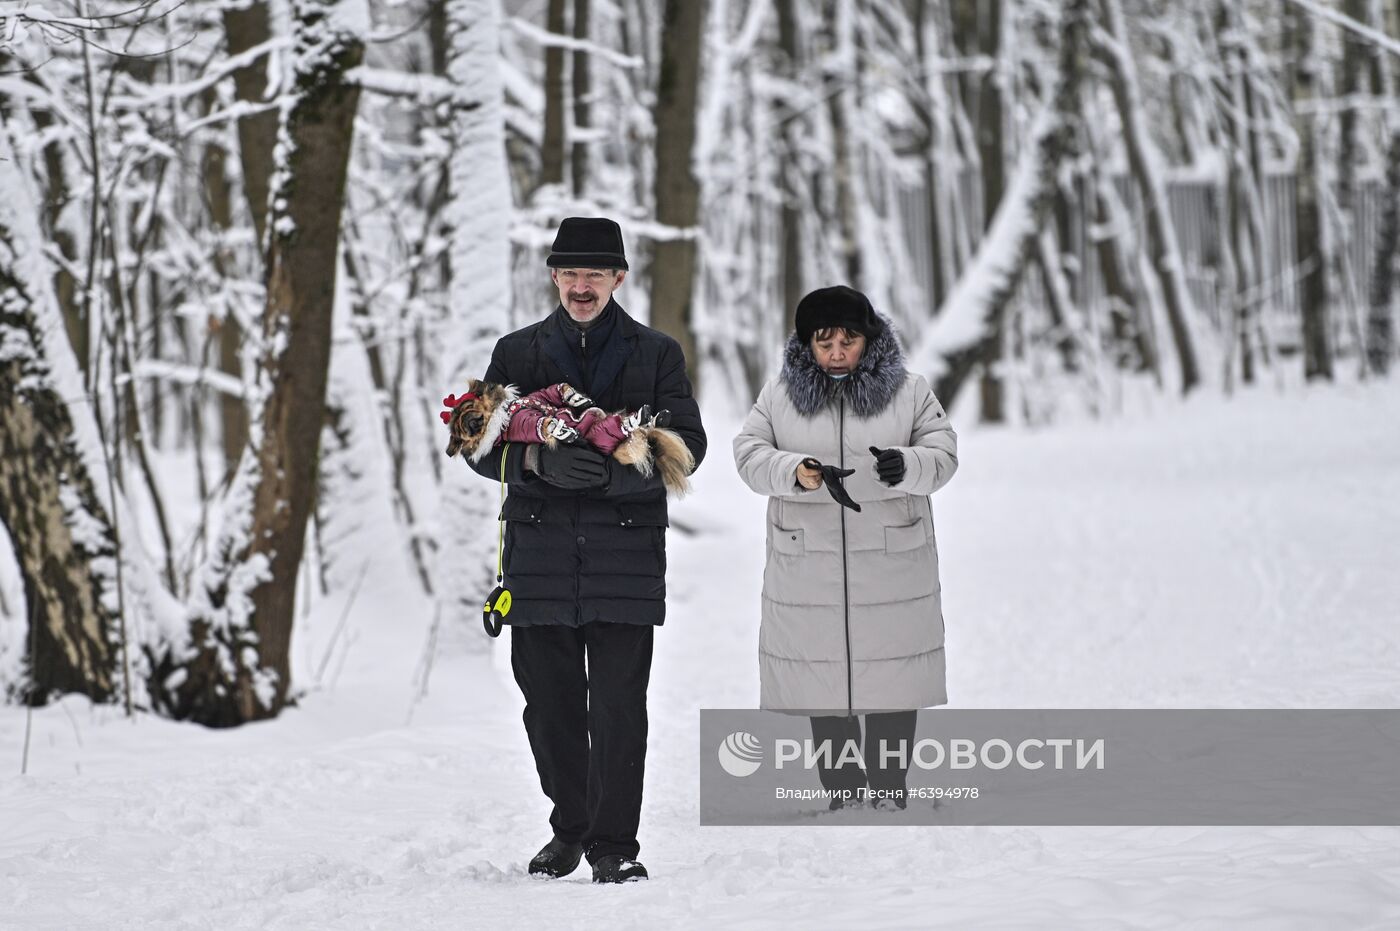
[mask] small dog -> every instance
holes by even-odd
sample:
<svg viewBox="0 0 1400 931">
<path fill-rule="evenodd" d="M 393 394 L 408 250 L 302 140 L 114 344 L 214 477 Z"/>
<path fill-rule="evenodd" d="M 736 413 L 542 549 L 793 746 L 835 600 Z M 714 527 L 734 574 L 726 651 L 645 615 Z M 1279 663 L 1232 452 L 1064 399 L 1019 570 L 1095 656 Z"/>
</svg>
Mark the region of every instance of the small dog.
<svg viewBox="0 0 1400 931">
<path fill-rule="evenodd" d="M 472 379 L 467 394 L 444 398 L 441 416 L 451 431 L 446 453 L 450 457 L 463 453 L 476 463 L 500 442 L 541 443 L 553 449 L 561 442 L 568 444 L 584 443 L 649 477 L 658 470 L 667 490 L 679 496 L 689 491 L 688 475 L 694 470 L 694 457 L 677 432 L 667 428 L 671 414 L 663 410 L 653 416 L 647 405 L 634 412 L 608 413 L 595 406 L 592 400 L 564 382 L 521 396 L 514 385 L 503 385 Z"/>
</svg>

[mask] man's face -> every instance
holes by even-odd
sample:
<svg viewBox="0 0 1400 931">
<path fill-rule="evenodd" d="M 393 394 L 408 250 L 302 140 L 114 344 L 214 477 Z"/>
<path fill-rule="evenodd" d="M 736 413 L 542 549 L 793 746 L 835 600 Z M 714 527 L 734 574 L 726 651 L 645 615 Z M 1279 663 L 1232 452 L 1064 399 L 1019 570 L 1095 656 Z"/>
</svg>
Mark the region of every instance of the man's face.
<svg viewBox="0 0 1400 931">
<path fill-rule="evenodd" d="M 551 277 L 559 292 L 560 302 L 574 320 L 580 322 L 587 322 L 595 318 L 607 304 L 612 294 L 622 283 L 626 275 L 626 270 L 579 268 L 551 268 Z"/>
</svg>

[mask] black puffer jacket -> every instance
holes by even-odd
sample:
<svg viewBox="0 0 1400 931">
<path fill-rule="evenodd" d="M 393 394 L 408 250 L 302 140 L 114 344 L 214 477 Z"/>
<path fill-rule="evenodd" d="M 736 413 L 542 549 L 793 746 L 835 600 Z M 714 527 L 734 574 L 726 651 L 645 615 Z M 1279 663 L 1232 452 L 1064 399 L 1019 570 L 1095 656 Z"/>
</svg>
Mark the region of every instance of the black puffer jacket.
<svg viewBox="0 0 1400 931">
<path fill-rule="evenodd" d="M 506 623 L 517 625 L 558 624 L 576 626 L 595 621 L 661 625 L 665 616 L 665 532 L 668 524 L 666 492 L 657 473 L 649 478 L 608 458 L 609 482 L 603 489 L 580 491 L 560 489 L 522 470 L 524 447 L 498 447 L 472 466 L 483 476 L 499 481 L 503 454 L 508 492 L 503 508 L 505 583 L 513 597 Z M 596 353 L 593 383 L 585 383 L 562 307 L 543 320 L 499 339 L 483 380 L 517 386 L 522 394 L 565 381 L 585 392 L 604 410 L 636 409 L 645 404 L 672 412 L 672 426 L 693 453 L 697 468 L 706 451 L 706 438 L 679 344 L 672 337 L 637 322 L 611 301 L 617 319 L 604 347 L 588 346 L 589 354 Z"/>
</svg>

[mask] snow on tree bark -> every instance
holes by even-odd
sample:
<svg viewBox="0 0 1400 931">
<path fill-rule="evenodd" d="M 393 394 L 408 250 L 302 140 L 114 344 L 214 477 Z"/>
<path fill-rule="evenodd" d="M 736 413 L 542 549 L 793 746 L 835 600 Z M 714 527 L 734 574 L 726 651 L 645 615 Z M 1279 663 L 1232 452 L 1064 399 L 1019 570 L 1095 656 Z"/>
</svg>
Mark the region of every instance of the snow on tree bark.
<svg viewBox="0 0 1400 931">
<path fill-rule="evenodd" d="M 1162 161 L 1150 134 L 1135 66 L 1128 48 L 1123 15 L 1119 0 L 1100 0 L 1104 28 L 1095 32 L 1095 52 L 1109 67 L 1113 95 L 1119 114 L 1123 137 L 1132 171 L 1142 195 L 1150 251 L 1154 268 L 1160 281 L 1171 334 L 1178 359 L 1181 391 L 1185 394 L 1200 384 L 1199 339 L 1195 331 L 1196 312 L 1187 283 L 1162 176 Z"/>
<path fill-rule="evenodd" d="M 1325 246 L 1321 204 L 1319 151 L 1320 115 L 1310 109 L 1316 98 L 1320 63 L 1314 59 L 1316 25 L 1306 13 L 1297 16 L 1293 101 L 1296 118 L 1301 122 L 1298 128 L 1298 152 L 1295 171 L 1297 182 L 1296 209 L 1296 256 L 1305 374 L 1306 379 L 1331 378 L 1333 369 L 1332 324 L 1327 299 L 1329 271 Z"/>
<path fill-rule="evenodd" d="M 273 153 L 278 131 L 278 112 L 274 107 L 248 114 L 237 119 L 237 126 L 244 193 L 260 243 L 265 233 L 270 178 L 273 168 Z M 271 12 L 267 0 L 251 0 L 243 3 L 224 2 L 220 6 L 229 57 L 234 57 L 252 49 L 272 38 Z M 273 71 L 273 56 L 265 54 L 232 71 L 235 99 L 252 104 L 261 103 L 275 95 L 278 81 Z"/>
<path fill-rule="evenodd" d="M 291 697 L 290 647 L 296 585 L 315 488 L 318 451 L 324 421 L 341 212 L 359 88 L 342 80 L 346 71 L 361 63 L 364 44 L 337 21 L 337 4 L 324 0 L 299 0 L 294 7 L 293 83 L 277 145 L 268 227 L 267 308 L 251 441 L 240 463 L 225 504 L 224 524 L 193 591 L 187 639 L 168 644 L 157 658 L 152 688 L 162 709 L 172 716 L 212 726 L 229 726 L 276 715 Z"/>
<path fill-rule="evenodd" d="M 0 513 L 15 551 L 32 620 L 28 700 L 41 704 L 56 693 L 77 692 L 103 702 L 128 696 L 138 705 L 145 701 L 137 642 L 169 632 L 178 622 L 179 612 L 132 533 L 122 540 L 117 527 L 136 525 L 123 499 L 111 482 L 101 449 L 97 426 L 84 392 L 83 379 L 52 288 L 51 270 L 36 220 L 39 210 L 10 142 L 9 128 L 0 127 L 0 187 L 8 195 L 0 201 Z M 128 656 L 123 657 L 121 608 L 125 607 Z M 123 674 L 122 663 L 131 662 L 130 677 Z"/>
<path fill-rule="evenodd" d="M 449 0 L 448 23 L 451 45 L 449 75 L 453 85 L 471 90 L 476 106 L 456 111 L 452 129 L 455 153 L 450 165 L 448 218 L 451 274 L 449 309 L 439 370 L 451 380 L 428 398 L 435 418 L 441 396 L 465 390 L 467 380 L 484 376 L 495 340 L 510 330 L 510 244 L 507 234 L 513 217 L 505 145 L 503 90 L 500 77 L 499 12 L 496 0 Z M 447 469 L 439 511 L 437 569 L 434 576 L 442 623 L 449 625 L 478 624 L 482 598 L 491 590 L 496 552 L 496 489 L 464 465 Z M 540 279 L 547 281 L 545 267 L 539 267 Z M 485 635 L 475 642 L 486 648 Z M 527 308 L 531 315 L 545 308 Z"/>
</svg>

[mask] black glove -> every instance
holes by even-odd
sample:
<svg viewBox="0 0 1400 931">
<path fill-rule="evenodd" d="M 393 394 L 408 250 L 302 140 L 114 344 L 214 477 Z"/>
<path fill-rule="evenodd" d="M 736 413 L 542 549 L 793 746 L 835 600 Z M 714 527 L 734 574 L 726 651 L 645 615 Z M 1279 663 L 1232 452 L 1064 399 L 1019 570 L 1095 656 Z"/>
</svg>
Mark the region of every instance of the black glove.
<svg viewBox="0 0 1400 931">
<path fill-rule="evenodd" d="M 542 480 L 559 488 L 570 489 L 600 488 L 607 484 L 608 478 L 607 462 L 603 456 L 591 447 L 560 445 L 553 448 L 546 446 L 539 446 L 539 465 L 537 471 Z"/>
<path fill-rule="evenodd" d="M 876 467 L 879 478 L 882 482 L 891 485 L 897 484 L 904 479 L 906 472 L 906 467 L 903 455 L 898 449 L 881 449 L 875 446 L 870 446 L 870 452 L 876 457 Z"/>
<path fill-rule="evenodd" d="M 840 504 L 857 512 L 861 512 L 861 506 L 852 499 L 846 491 L 842 479 L 855 473 L 855 469 L 841 469 L 835 466 L 823 464 L 814 458 L 808 457 L 801 462 L 804 466 L 821 472 L 824 484 L 833 498 Z"/>
</svg>

